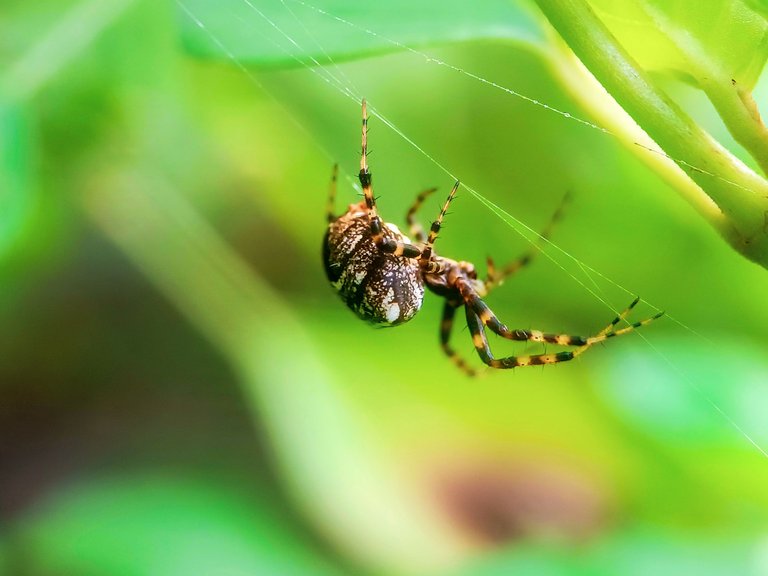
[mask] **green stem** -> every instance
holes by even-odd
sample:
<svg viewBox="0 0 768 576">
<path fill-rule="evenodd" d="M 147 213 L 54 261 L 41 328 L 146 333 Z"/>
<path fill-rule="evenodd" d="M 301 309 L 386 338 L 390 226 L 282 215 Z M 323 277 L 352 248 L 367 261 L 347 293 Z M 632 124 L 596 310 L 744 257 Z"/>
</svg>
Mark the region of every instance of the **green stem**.
<svg viewBox="0 0 768 576">
<path fill-rule="evenodd" d="M 718 112 L 734 139 L 744 147 L 757 162 L 764 173 L 768 175 L 768 131 L 762 121 L 756 104 L 750 92 L 740 88 L 732 79 L 716 79 L 708 78 L 702 81 L 702 88 Z"/>
<path fill-rule="evenodd" d="M 604 89 L 591 73 L 578 60 L 561 40 L 557 39 L 553 42 L 557 49 L 542 51 L 541 55 L 549 64 L 553 73 L 568 91 L 573 99 L 626 147 L 688 201 L 691 206 L 717 230 L 724 235 L 730 232 L 730 225 L 722 212 L 714 202 L 682 168 L 667 156 L 614 99 Z"/>
<path fill-rule="evenodd" d="M 768 182 L 752 171 L 724 148 L 689 117 L 662 91 L 656 87 L 607 29 L 584 0 L 535 0 L 554 27 L 588 69 L 637 123 L 708 195 L 719 207 L 728 223 L 718 230 L 734 248 L 749 258 L 768 268 L 768 230 L 765 225 L 768 212 Z"/>
<path fill-rule="evenodd" d="M 673 40 L 676 47 L 682 53 L 689 64 L 690 71 L 717 110 L 721 118 L 732 135 L 755 159 L 764 173 L 768 174 L 768 132 L 760 117 L 756 104 L 752 98 L 751 93 L 738 85 L 735 79 L 728 76 L 710 55 L 707 47 L 668 19 L 662 11 L 649 2 L 640 2 L 639 6 L 658 28 Z"/>
</svg>

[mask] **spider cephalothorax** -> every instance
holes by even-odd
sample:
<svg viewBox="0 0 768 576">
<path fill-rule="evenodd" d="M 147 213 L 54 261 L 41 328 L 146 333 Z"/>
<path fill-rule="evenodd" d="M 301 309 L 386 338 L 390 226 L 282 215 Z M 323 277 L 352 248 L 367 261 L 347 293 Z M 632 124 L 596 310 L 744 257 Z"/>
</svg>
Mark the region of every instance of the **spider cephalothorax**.
<svg viewBox="0 0 768 576">
<path fill-rule="evenodd" d="M 536 330 L 510 329 L 500 322 L 482 299 L 494 287 L 526 265 L 537 251 L 533 250 L 499 271 L 488 260 L 488 273 L 485 280 L 479 279 L 473 264 L 436 255 L 433 248 L 448 208 L 459 186 L 457 180 L 427 236 L 414 217 L 422 203 L 435 189 L 422 191 L 408 212 L 406 218 L 414 244 L 395 225 L 383 222 L 378 215 L 367 158 L 367 111 L 364 99 L 362 105 L 362 147 L 359 177 L 364 193 L 364 201 L 350 205 L 344 214 L 335 217 L 333 210 L 336 189 L 337 171 L 335 166 L 327 213 L 329 223 L 323 246 L 323 258 L 328 278 L 346 304 L 362 319 L 380 325 L 398 325 L 411 319 L 421 307 L 425 286 L 445 300 L 440 336 L 442 348 L 457 365 L 469 374 L 475 374 L 448 344 L 456 309 L 463 307 L 475 348 L 484 363 L 495 368 L 510 368 L 568 361 L 581 354 L 595 344 L 609 338 L 627 333 L 660 317 L 662 313 L 618 329 L 617 325 L 640 300 L 635 300 L 598 334 L 587 338 L 564 334 L 546 333 Z M 556 353 L 496 358 L 492 355 L 486 334 L 486 328 L 509 340 L 550 343 L 576 349 Z M 541 236 L 547 236 L 549 227 Z M 559 210 L 551 221 L 557 219 Z"/>
</svg>

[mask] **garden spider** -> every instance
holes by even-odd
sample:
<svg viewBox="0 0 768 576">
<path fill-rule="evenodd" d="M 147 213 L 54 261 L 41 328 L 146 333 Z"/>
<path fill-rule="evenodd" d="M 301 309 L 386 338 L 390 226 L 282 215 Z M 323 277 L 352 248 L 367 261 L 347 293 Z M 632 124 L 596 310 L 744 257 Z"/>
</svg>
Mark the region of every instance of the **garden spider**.
<svg viewBox="0 0 768 576">
<path fill-rule="evenodd" d="M 476 351 L 484 363 L 493 368 L 504 369 L 569 361 L 583 353 L 595 344 L 632 331 L 660 317 L 662 313 L 619 329 L 615 326 L 626 317 L 639 300 L 635 300 L 600 332 L 588 338 L 565 334 L 545 333 L 538 330 L 510 329 L 499 321 L 482 299 L 505 279 L 525 266 L 536 252 L 536 248 L 498 272 L 488 260 L 488 275 L 485 280 L 479 279 L 474 264 L 438 256 L 433 249 L 444 217 L 460 183 L 456 181 L 427 237 L 415 218 L 415 214 L 424 201 L 435 189 L 422 192 L 408 211 L 406 218 L 410 231 L 417 244 L 413 244 L 394 224 L 383 222 L 378 215 L 367 158 L 367 108 L 362 100 L 362 147 L 359 178 L 364 194 L 364 200 L 350 205 L 345 213 L 337 217 L 333 213 L 338 167 L 334 166 L 327 210 L 328 227 L 323 244 L 323 258 L 328 278 L 346 304 L 361 318 L 374 324 L 393 326 L 409 321 L 421 308 L 425 287 L 446 299 L 439 333 L 442 349 L 460 369 L 473 376 L 475 372 L 450 346 L 449 339 L 456 311 L 463 306 Z M 492 355 L 485 329 L 509 340 L 549 343 L 576 348 L 571 351 L 496 358 Z"/>
</svg>

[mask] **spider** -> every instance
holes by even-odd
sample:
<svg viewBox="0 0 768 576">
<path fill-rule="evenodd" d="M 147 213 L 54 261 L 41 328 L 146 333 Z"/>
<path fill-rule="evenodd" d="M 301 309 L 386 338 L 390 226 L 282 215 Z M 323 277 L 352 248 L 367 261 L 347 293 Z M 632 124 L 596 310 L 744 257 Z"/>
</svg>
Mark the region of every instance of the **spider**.
<svg viewBox="0 0 768 576">
<path fill-rule="evenodd" d="M 477 373 L 452 348 L 449 341 L 456 311 L 463 306 L 474 346 L 481 360 L 492 368 L 505 369 L 570 361 L 597 343 L 628 333 L 659 318 L 664 312 L 621 328 L 615 328 L 639 302 L 639 297 L 598 333 L 589 337 L 544 332 L 530 329 L 510 329 L 498 319 L 482 299 L 494 288 L 528 264 L 536 252 L 536 247 L 498 272 L 489 257 L 487 278 L 480 280 L 474 264 L 436 255 L 434 247 L 443 220 L 461 182 L 455 182 L 427 236 L 415 217 L 424 200 L 437 189 L 431 188 L 420 193 L 405 216 L 415 245 L 394 224 L 383 222 L 378 214 L 367 158 L 368 117 L 366 103 L 362 100 L 362 146 L 359 177 L 365 199 L 349 206 L 344 214 L 335 217 L 333 209 L 336 193 L 338 166 L 334 166 L 327 208 L 328 227 L 323 244 L 323 258 L 328 279 L 345 303 L 362 319 L 377 325 L 394 326 L 406 322 L 415 316 L 422 304 L 425 287 L 445 299 L 440 330 L 440 341 L 443 351 L 460 369 L 470 375 Z M 485 330 L 510 340 L 558 344 L 575 350 L 521 356 L 493 357 Z M 546 236 L 559 215 L 559 209 L 542 237 Z"/>
</svg>

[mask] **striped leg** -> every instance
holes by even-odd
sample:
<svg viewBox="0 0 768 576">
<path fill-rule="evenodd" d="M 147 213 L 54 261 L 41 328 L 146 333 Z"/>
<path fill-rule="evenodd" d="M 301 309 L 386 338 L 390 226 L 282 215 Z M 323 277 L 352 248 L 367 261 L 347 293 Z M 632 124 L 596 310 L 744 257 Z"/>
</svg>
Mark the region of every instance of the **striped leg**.
<svg viewBox="0 0 768 576">
<path fill-rule="evenodd" d="M 418 220 L 416 220 L 416 213 L 430 194 L 437 191 L 437 188 L 431 188 L 422 192 L 421 192 L 408 210 L 408 212 L 405 216 L 405 220 L 408 224 L 408 229 L 411 235 L 416 242 L 426 242 L 428 237 L 424 234 L 424 230 Z"/>
<path fill-rule="evenodd" d="M 383 228 L 383 223 L 377 212 L 372 183 L 372 176 L 369 169 L 367 159 L 368 151 L 367 144 L 368 122 L 366 99 L 362 99 L 362 122 L 361 155 L 359 178 L 364 194 L 366 206 L 369 212 L 370 226 L 373 240 L 383 252 L 409 258 L 421 258 L 424 250 L 414 245 L 385 238 Z"/>
<path fill-rule="evenodd" d="M 572 360 L 575 356 L 574 352 L 563 352 L 552 354 L 542 354 L 522 356 L 512 356 L 500 358 L 496 358 L 492 355 L 485 331 L 483 323 L 475 312 L 467 306 L 466 311 L 467 323 L 472 335 L 473 343 L 480 357 L 484 363 L 493 368 L 502 369 L 509 369 L 519 367 L 557 363 Z"/>
<path fill-rule="evenodd" d="M 472 310 L 481 322 L 485 326 L 498 335 L 511 340 L 553 343 L 564 346 L 588 347 L 612 337 L 622 335 L 649 323 L 663 315 L 663 312 L 649 318 L 615 331 L 615 325 L 625 317 L 637 303 L 639 299 L 634 301 L 597 335 L 587 338 L 574 335 L 551 333 L 547 333 L 535 330 L 510 329 L 500 321 L 480 297 L 468 281 L 464 279 L 459 279 L 456 284 L 466 304 L 467 308 Z M 580 355 L 584 350 L 578 352 Z"/>
<path fill-rule="evenodd" d="M 362 125 L 361 148 L 361 154 L 359 178 L 364 194 L 366 206 L 369 212 L 370 226 L 372 234 L 372 238 L 377 244 L 381 244 L 384 238 L 383 231 L 383 224 L 377 212 L 375 198 L 373 193 L 372 176 L 369 170 L 367 159 L 368 152 L 367 143 L 368 124 L 367 107 L 366 99 L 362 99 Z M 397 246 L 389 247 L 388 251 L 395 252 Z"/>
<path fill-rule="evenodd" d="M 442 349 L 445 353 L 457 367 L 471 377 L 476 376 L 476 371 L 469 366 L 455 351 L 449 344 L 450 336 L 454 322 L 454 318 L 457 307 L 446 300 L 443 310 L 442 320 L 440 326 L 440 340 Z"/>
<path fill-rule="evenodd" d="M 437 261 L 432 259 L 432 250 L 439 233 L 443 220 L 460 184 L 457 180 L 448 196 L 437 218 L 432 224 L 424 247 L 420 248 L 414 245 L 382 238 L 384 237 L 379 228 L 378 238 L 375 229 L 373 237 L 382 251 L 400 256 L 419 259 L 425 272 L 432 274 L 443 272 L 444 265 Z M 407 215 L 412 215 L 426 196 L 434 190 L 428 190 L 419 195 L 417 201 Z M 423 240 L 423 230 L 420 236 Z M 379 227 L 382 222 L 379 220 Z"/>
<path fill-rule="evenodd" d="M 558 207 L 551 217 L 549 222 L 529 250 L 517 259 L 509 263 L 500 271 L 495 269 L 493 260 L 489 257 L 487 259 L 487 278 L 485 281 L 485 285 L 488 292 L 502 284 L 505 279 L 513 275 L 529 264 L 537 254 L 541 251 L 541 247 L 544 242 L 549 240 L 552 231 L 557 223 L 561 220 L 567 205 L 571 199 L 571 195 L 569 191 L 563 197 Z"/>
<path fill-rule="evenodd" d="M 338 164 L 334 164 L 332 174 L 331 182 L 329 188 L 329 192 L 326 210 L 328 223 L 334 222 L 337 218 L 334 213 L 334 207 L 337 189 Z"/>
<path fill-rule="evenodd" d="M 367 143 L 368 123 L 366 99 L 362 99 L 362 131 L 361 154 L 359 178 L 364 194 L 366 205 L 371 214 L 371 219 L 378 219 L 374 194 L 373 196 L 372 177 L 368 167 L 367 156 L 368 154 Z"/>
<path fill-rule="evenodd" d="M 620 336 L 646 325 L 663 316 L 664 312 L 662 311 L 649 318 L 630 324 L 617 330 L 615 328 L 618 323 L 623 320 L 636 305 L 641 300 L 638 296 L 632 303 L 620 313 L 605 327 L 596 335 L 587 339 L 587 343 L 574 351 L 574 356 L 580 355 L 595 344 L 616 336 Z"/>
<path fill-rule="evenodd" d="M 424 261 L 428 261 L 431 259 L 433 246 L 439 234 L 443 220 L 451 203 L 455 197 L 457 191 L 460 184 L 460 182 L 456 181 L 445 202 L 437 219 L 432 222 L 427 240 L 421 259 Z"/>
</svg>

